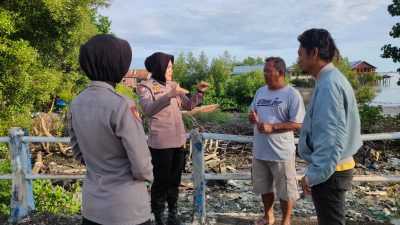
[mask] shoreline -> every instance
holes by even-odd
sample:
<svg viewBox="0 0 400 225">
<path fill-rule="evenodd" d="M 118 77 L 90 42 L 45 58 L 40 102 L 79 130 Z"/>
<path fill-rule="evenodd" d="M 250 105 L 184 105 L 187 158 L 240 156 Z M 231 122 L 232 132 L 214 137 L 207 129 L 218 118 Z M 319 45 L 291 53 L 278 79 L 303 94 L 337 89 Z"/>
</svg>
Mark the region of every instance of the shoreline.
<svg viewBox="0 0 400 225">
<path fill-rule="evenodd" d="M 394 117 L 400 114 L 400 105 L 393 106 L 381 105 L 382 107 L 383 114 L 388 115 L 392 117 Z"/>
</svg>

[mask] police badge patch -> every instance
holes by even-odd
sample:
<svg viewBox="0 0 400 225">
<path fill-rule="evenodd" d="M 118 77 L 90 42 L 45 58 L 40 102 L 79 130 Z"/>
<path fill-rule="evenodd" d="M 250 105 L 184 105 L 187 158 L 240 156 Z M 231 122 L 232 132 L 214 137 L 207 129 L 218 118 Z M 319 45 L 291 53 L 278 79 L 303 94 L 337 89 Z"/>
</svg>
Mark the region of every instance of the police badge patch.
<svg viewBox="0 0 400 225">
<path fill-rule="evenodd" d="M 142 125 L 142 121 L 138 111 L 138 108 L 136 106 L 132 106 L 131 109 L 132 112 L 135 118 L 138 122 L 141 126 Z"/>
<path fill-rule="evenodd" d="M 144 86 L 140 86 L 139 91 L 142 93 L 148 92 L 150 90 L 148 88 Z"/>
</svg>

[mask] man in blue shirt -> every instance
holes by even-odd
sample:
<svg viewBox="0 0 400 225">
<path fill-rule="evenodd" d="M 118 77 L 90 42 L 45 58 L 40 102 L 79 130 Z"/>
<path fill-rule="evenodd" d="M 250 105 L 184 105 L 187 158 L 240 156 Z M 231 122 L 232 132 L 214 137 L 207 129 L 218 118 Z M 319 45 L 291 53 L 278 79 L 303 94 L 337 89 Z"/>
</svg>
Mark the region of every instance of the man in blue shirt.
<svg viewBox="0 0 400 225">
<path fill-rule="evenodd" d="M 332 63 L 333 57 L 339 57 L 339 52 L 329 32 L 323 29 L 311 29 L 306 31 L 297 38 L 300 43 L 298 54 L 298 62 L 303 73 L 309 74 L 316 78 L 316 86 L 310 99 L 299 140 L 298 150 L 299 154 L 308 164 L 305 175 L 300 182 L 303 192 L 308 195 L 311 191 L 317 215 L 319 224 L 328 225 L 344 225 L 346 221 L 345 216 L 345 192 L 350 188 L 355 164 L 353 156 L 362 145 L 359 112 L 353 89 L 346 78 Z"/>
</svg>

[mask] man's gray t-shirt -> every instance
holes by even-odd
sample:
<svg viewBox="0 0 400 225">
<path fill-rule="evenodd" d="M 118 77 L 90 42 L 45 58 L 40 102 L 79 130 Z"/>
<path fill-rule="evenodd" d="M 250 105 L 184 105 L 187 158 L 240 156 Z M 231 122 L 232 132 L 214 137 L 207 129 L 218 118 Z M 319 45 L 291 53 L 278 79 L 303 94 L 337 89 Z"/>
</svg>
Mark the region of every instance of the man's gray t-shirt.
<svg viewBox="0 0 400 225">
<path fill-rule="evenodd" d="M 302 123 L 305 113 L 304 105 L 302 97 L 296 89 L 288 85 L 278 90 L 270 90 L 266 85 L 258 89 L 250 106 L 249 111 L 252 109 L 256 112 L 259 118 L 259 122 L 263 123 L 276 124 L 288 121 L 299 123 Z M 295 150 L 294 135 L 292 131 L 286 132 L 266 134 L 264 133 L 259 133 L 256 125 L 254 125 L 253 158 L 270 161 L 282 162 L 291 158 Z"/>
</svg>

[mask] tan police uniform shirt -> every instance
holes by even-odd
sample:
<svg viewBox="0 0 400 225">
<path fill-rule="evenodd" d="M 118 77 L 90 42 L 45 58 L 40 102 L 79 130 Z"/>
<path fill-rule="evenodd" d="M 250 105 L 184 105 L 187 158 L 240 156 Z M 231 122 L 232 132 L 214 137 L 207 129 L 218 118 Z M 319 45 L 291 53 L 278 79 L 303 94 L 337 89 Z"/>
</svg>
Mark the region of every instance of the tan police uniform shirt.
<svg viewBox="0 0 400 225">
<path fill-rule="evenodd" d="M 137 109 L 133 101 L 124 95 L 117 94 L 112 86 L 104 82 L 92 81 L 89 87 L 82 91 L 71 103 L 68 114 L 68 121 L 70 132 L 72 149 L 76 160 L 86 165 L 87 170 L 83 186 L 83 204 L 82 215 L 89 220 L 105 225 L 134 225 L 142 223 L 150 219 L 149 197 L 145 181 L 153 181 L 151 158 L 145 135 L 137 114 Z"/>
<path fill-rule="evenodd" d="M 167 81 L 165 86 L 160 84 L 154 79 L 150 78 L 150 79 L 140 84 L 138 88 L 138 94 L 143 114 L 148 117 L 149 132 L 148 135 L 148 145 L 153 148 L 160 149 L 181 147 L 186 141 L 185 133 L 185 128 L 182 120 L 182 116 L 180 111 L 180 107 L 186 110 L 192 110 L 195 106 L 199 104 L 203 97 L 203 94 L 197 93 L 190 99 L 184 94 L 170 99 L 166 94 L 176 87 L 177 83 L 173 81 Z"/>
</svg>

